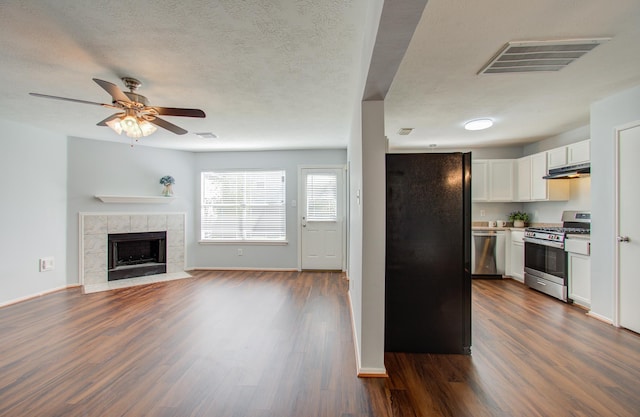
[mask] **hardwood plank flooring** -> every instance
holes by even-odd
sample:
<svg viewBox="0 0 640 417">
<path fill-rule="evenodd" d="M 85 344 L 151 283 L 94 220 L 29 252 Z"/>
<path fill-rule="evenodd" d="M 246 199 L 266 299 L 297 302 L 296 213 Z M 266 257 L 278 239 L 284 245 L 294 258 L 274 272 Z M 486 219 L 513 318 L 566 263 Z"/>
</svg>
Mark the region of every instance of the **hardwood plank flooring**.
<svg viewBox="0 0 640 417">
<path fill-rule="evenodd" d="M 323 272 L 196 271 L 193 278 L 86 295 L 73 288 L 0 309 L 0 417 L 8 416 L 175 416 L 294 417 L 431 416 L 640 416 L 640 336 L 584 316 L 584 310 L 556 301 L 510 280 L 476 280 L 473 284 L 473 341 L 472 356 L 388 353 L 384 356 L 389 378 L 361 379 L 356 377 L 347 293 L 348 285 L 342 274 Z"/>
</svg>

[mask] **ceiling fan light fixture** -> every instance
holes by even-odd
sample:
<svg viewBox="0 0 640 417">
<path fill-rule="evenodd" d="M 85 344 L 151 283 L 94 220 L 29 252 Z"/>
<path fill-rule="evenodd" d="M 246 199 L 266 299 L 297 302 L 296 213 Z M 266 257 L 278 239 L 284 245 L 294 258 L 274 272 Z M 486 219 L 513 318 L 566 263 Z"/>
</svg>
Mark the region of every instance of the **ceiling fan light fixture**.
<svg viewBox="0 0 640 417">
<path fill-rule="evenodd" d="M 119 136 L 122 133 L 123 129 L 122 130 L 121 119 L 117 117 L 106 122 L 106 125 L 116 132 Z"/>
<path fill-rule="evenodd" d="M 148 136 L 152 134 L 157 130 L 156 126 L 145 120 L 142 120 L 139 124 L 139 126 L 143 136 Z"/>
<path fill-rule="evenodd" d="M 148 121 L 136 116 L 133 110 L 128 109 L 124 118 L 117 117 L 106 122 L 105 124 L 117 133 L 120 134 L 124 131 L 128 137 L 137 139 L 137 138 L 149 136 L 157 130 L 157 127 Z"/>
<path fill-rule="evenodd" d="M 485 118 L 481 118 L 483 119 L 477 119 L 469 121 L 465 123 L 464 128 L 467 130 L 475 131 L 476 130 L 483 130 L 489 128 L 493 125 L 493 121 L 491 119 Z"/>
</svg>

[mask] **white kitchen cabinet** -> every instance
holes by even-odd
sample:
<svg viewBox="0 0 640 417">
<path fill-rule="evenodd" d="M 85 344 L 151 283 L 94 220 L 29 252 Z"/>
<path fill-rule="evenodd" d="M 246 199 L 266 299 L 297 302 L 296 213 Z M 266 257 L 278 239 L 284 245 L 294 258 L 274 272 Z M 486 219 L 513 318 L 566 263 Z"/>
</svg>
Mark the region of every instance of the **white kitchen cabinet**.
<svg viewBox="0 0 640 417">
<path fill-rule="evenodd" d="M 513 278 L 523 283 L 524 281 L 524 231 L 516 230 L 511 230 L 510 251 L 509 249 L 510 255 L 508 260 L 510 268 L 509 269 L 509 275 Z"/>
<path fill-rule="evenodd" d="M 517 191 L 518 201 L 565 201 L 569 200 L 570 196 L 569 180 L 546 180 L 542 178 L 547 174 L 547 151 L 521 158 L 517 160 L 518 174 Z"/>
<path fill-rule="evenodd" d="M 589 308 L 591 300 L 590 273 L 590 241 L 583 239 L 567 239 L 565 242 L 565 251 L 567 251 L 568 288 L 569 294 L 569 298 L 573 299 L 574 303 Z"/>
<path fill-rule="evenodd" d="M 478 161 L 472 161 L 472 201 L 488 201 L 489 197 L 488 190 L 488 180 L 489 166 L 488 161 L 484 160 Z"/>
<path fill-rule="evenodd" d="M 514 160 L 510 159 L 498 159 L 494 160 L 477 160 L 472 162 L 472 201 L 478 201 L 509 202 L 515 201 L 514 184 Z"/>
<path fill-rule="evenodd" d="M 587 140 L 579 142 L 567 146 L 567 161 L 569 165 L 584 163 L 590 161 L 590 140 Z"/>
<path fill-rule="evenodd" d="M 556 168 L 568 165 L 567 164 L 567 146 L 562 146 L 564 147 L 557 148 L 547 151 L 548 169 Z"/>
<path fill-rule="evenodd" d="M 531 180 L 532 176 L 531 169 L 531 156 L 520 158 L 517 161 L 517 197 L 518 201 L 531 201 Z"/>
</svg>

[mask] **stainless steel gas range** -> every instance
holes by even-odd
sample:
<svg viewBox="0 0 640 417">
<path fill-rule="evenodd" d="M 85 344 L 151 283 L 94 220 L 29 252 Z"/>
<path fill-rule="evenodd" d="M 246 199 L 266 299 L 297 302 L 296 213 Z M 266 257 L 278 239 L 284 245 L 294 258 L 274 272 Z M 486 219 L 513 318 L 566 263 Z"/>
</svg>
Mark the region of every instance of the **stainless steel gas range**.
<svg viewBox="0 0 640 417">
<path fill-rule="evenodd" d="M 545 293 L 566 302 L 572 302 L 568 297 L 568 286 L 567 255 L 564 248 L 567 235 L 574 234 L 590 234 L 591 218 L 590 212 L 580 211 L 564 211 L 562 217 L 563 227 L 530 227 L 525 230 L 525 284 L 529 287 Z"/>
</svg>

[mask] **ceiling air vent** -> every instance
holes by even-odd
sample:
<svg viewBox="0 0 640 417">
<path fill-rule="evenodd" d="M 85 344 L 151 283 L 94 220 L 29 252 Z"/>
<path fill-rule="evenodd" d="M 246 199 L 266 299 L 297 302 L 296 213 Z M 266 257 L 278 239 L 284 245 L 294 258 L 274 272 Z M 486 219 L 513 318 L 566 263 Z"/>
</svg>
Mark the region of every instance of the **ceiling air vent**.
<svg viewBox="0 0 640 417">
<path fill-rule="evenodd" d="M 397 133 L 399 134 L 397 135 L 409 135 L 413 130 L 413 128 L 400 128 Z"/>
<path fill-rule="evenodd" d="M 596 39 L 589 39 L 554 41 L 534 41 L 508 42 L 477 74 L 550 71 L 558 71 L 609 39 L 604 37 Z"/>
</svg>

